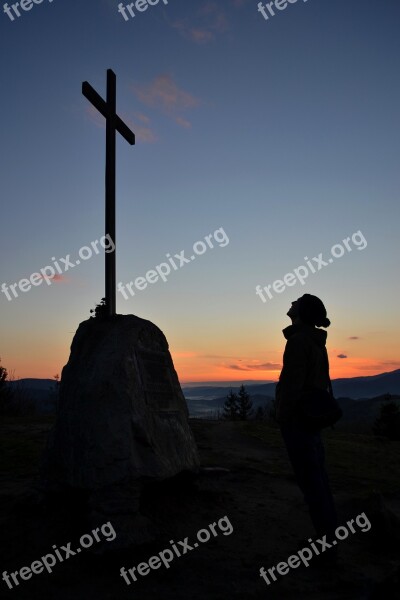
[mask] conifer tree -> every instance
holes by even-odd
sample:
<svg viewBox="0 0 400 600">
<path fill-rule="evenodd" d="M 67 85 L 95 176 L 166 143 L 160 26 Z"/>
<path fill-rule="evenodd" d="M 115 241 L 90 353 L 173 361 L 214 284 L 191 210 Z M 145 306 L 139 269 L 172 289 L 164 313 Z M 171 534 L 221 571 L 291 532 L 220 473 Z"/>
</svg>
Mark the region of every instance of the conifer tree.
<svg viewBox="0 0 400 600">
<path fill-rule="evenodd" d="M 248 420 L 253 414 L 253 404 L 248 393 L 245 388 L 243 384 L 242 384 L 239 390 L 238 396 L 239 414 L 239 420 Z"/>
<path fill-rule="evenodd" d="M 239 409 L 238 402 L 238 397 L 231 389 L 224 404 L 223 409 L 223 418 L 227 420 L 238 420 L 238 413 Z"/>
<path fill-rule="evenodd" d="M 373 426 L 373 432 L 375 435 L 385 437 L 391 440 L 400 440 L 400 408 L 398 404 L 392 400 L 381 404 L 379 417 L 376 420 Z"/>
</svg>

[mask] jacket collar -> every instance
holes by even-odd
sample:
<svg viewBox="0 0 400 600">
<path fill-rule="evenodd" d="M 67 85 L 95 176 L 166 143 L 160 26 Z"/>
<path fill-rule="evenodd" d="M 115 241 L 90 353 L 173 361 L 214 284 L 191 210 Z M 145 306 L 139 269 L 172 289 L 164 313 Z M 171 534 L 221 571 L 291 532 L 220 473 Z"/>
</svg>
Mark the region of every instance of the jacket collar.
<svg viewBox="0 0 400 600">
<path fill-rule="evenodd" d="M 300 331 L 307 331 L 311 332 L 316 329 L 313 325 L 303 324 L 292 324 L 283 329 L 282 332 L 285 338 L 287 339 L 296 333 Z"/>
<path fill-rule="evenodd" d="M 283 329 L 282 332 L 285 338 L 288 339 L 293 335 L 299 332 L 303 332 L 312 337 L 317 344 L 322 346 L 326 344 L 327 335 L 326 331 L 311 325 L 301 323 L 299 324 L 293 324 Z"/>
</svg>

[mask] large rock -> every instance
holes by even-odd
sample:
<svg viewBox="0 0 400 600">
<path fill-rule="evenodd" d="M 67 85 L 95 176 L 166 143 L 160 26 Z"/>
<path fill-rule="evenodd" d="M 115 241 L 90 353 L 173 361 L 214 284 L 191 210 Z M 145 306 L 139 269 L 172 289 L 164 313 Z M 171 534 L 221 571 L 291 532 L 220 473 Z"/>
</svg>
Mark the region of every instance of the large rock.
<svg viewBox="0 0 400 600">
<path fill-rule="evenodd" d="M 42 486 L 48 491 L 60 491 L 70 488 L 89 491 L 96 511 L 126 513 L 127 497 L 133 498 L 132 490 L 140 482 L 159 480 L 174 476 L 183 471 L 198 471 L 199 459 L 196 445 L 188 423 L 188 410 L 169 351 L 167 341 L 161 330 L 151 322 L 132 315 L 118 315 L 102 321 L 94 317 L 81 323 L 73 339 L 69 361 L 62 371 L 59 406 L 56 423 L 50 435 L 44 455 L 41 473 Z"/>
</svg>

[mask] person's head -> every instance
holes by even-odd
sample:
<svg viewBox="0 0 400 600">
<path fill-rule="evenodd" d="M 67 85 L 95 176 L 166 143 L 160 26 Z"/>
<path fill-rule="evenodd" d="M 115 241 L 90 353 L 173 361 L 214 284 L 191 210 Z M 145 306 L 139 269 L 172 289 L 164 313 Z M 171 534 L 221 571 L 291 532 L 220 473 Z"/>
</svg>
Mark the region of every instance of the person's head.
<svg viewBox="0 0 400 600">
<path fill-rule="evenodd" d="M 319 327 L 328 328 L 331 323 L 327 316 L 327 312 L 323 303 L 319 298 L 310 294 L 305 294 L 293 302 L 287 314 L 292 320 L 293 323 L 302 323 Z"/>
</svg>

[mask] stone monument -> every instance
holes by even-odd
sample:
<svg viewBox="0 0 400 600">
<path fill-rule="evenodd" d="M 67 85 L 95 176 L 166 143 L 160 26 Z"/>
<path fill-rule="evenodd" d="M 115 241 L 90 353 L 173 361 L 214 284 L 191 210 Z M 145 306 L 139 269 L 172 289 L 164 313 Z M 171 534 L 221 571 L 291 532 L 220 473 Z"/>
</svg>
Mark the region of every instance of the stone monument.
<svg viewBox="0 0 400 600">
<path fill-rule="evenodd" d="M 117 315 L 103 320 L 91 318 L 81 323 L 73 339 L 69 360 L 62 372 L 58 412 L 55 425 L 50 433 L 42 464 L 41 475 L 42 486 L 46 492 L 63 494 L 76 489 L 85 493 L 92 511 L 105 518 L 130 514 L 137 518 L 141 490 L 144 483 L 165 479 L 186 471 L 197 472 L 199 465 L 198 451 L 188 421 L 188 411 L 164 334 L 151 322 L 132 315 Z M 130 541 L 137 541 L 138 530 L 134 536 L 130 535 Z M 139 541 L 146 537 L 141 527 Z M 124 531 L 128 529 L 125 518 Z"/>
<path fill-rule="evenodd" d="M 188 421 L 188 410 L 173 363 L 166 338 L 161 330 L 151 322 L 133 315 L 115 315 L 115 257 L 110 261 L 108 252 L 106 256 L 106 300 L 104 312 L 81 323 L 75 333 L 68 362 L 62 371 L 59 402 L 56 422 L 49 436 L 41 465 L 40 484 L 44 492 L 64 495 L 68 492 L 77 492 L 85 496 L 94 524 L 110 520 L 119 531 L 115 545 L 122 547 L 151 540 L 153 535 L 151 524 L 139 514 L 140 494 L 144 484 L 169 478 L 184 472 L 197 472 L 199 468 L 198 452 Z M 106 235 L 110 235 L 115 242 L 115 134 L 118 130 L 130 143 L 134 143 L 134 135 L 115 114 L 115 74 L 108 70 L 107 102 L 103 101 L 88 83 L 83 84 L 84 95 L 93 101 L 107 121 L 106 200 Z"/>
</svg>

